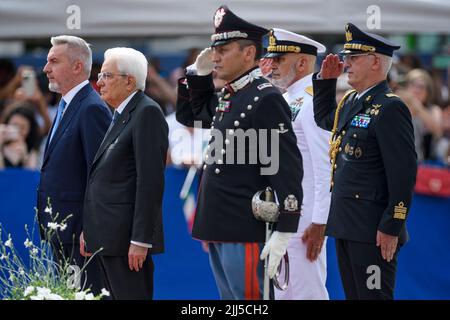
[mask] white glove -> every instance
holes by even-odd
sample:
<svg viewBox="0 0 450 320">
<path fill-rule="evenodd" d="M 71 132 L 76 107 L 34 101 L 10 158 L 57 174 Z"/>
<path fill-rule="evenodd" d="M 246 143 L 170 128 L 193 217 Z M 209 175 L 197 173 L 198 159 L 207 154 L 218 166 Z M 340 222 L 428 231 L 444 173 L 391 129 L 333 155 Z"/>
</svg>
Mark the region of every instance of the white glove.
<svg viewBox="0 0 450 320">
<path fill-rule="evenodd" d="M 212 48 L 208 47 L 200 52 L 200 54 L 198 55 L 194 64 L 194 67 L 197 71 L 197 75 L 202 76 L 208 75 L 209 74 L 213 71 L 214 65 L 213 61 L 212 60 Z"/>
<path fill-rule="evenodd" d="M 263 260 L 269 255 L 267 274 L 271 280 L 275 275 L 282 258 L 286 252 L 290 238 L 296 233 L 282 232 L 275 231 L 272 235 L 269 240 L 265 245 L 260 256 L 260 259 Z"/>
</svg>

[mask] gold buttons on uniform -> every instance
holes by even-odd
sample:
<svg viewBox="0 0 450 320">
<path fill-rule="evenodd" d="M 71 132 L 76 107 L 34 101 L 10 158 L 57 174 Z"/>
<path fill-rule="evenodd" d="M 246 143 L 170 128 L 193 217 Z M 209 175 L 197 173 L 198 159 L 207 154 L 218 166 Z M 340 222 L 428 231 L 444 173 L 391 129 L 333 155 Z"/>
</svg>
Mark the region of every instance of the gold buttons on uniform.
<svg viewBox="0 0 450 320">
<path fill-rule="evenodd" d="M 337 164 L 335 164 L 334 167 L 335 170 L 337 168 Z"/>
<path fill-rule="evenodd" d="M 359 194 L 356 194 L 355 197 L 357 199 L 359 199 L 360 195 L 359 197 Z"/>
<path fill-rule="evenodd" d="M 342 150 L 342 147 L 339 147 L 339 152 L 343 151 Z"/>
<path fill-rule="evenodd" d="M 356 138 L 357 136 L 357 134 L 353 134 L 353 137 Z"/>
<path fill-rule="evenodd" d="M 219 174 L 220 173 L 220 169 L 216 168 L 215 171 L 216 174 Z"/>
<path fill-rule="evenodd" d="M 344 129 L 342 132 L 342 135 L 345 135 L 346 131 Z"/>
<path fill-rule="evenodd" d="M 234 120 L 234 126 L 237 127 L 238 127 L 240 123 L 238 123 L 240 122 L 236 120 L 235 122 Z"/>
<path fill-rule="evenodd" d="M 220 165 L 224 164 L 223 163 L 223 160 L 222 159 L 218 159 L 217 163 Z"/>
</svg>

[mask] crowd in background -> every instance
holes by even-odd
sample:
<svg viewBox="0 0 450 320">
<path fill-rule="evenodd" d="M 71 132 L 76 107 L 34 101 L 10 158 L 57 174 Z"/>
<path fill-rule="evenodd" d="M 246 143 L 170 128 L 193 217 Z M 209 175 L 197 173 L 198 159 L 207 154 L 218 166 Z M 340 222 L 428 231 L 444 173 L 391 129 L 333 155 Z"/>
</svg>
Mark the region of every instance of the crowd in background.
<svg viewBox="0 0 450 320">
<path fill-rule="evenodd" d="M 403 55 L 405 56 L 395 57 L 394 62 L 388 76 L 389 84 L 394 93 L 401 97 L 411 112 L 414 131 L 416 152 L 417 152 L 419 162 L 430 161 L 444 165 L 450 165 L 450 111 L 449 86 L 450 66 L 445 73 L 437 70 L 429 70 L 422 66 L 419 59 L 413 55 Z M 350 87 L 346 82 L 346 76 L 345 74 L 338 80 L 337 89 L 337 101 L 341 98 Z"/>
<path fill-rule="evenodd" d="M 40 168 L 47 136 L 50 130 L 56 111 L 56 106 L 60 98 L 58 95 L 49 91 L 47 76 L 41 71 L 28 66 L 15 66 L 11 59 L 3 58 L 0 61 L 0 168 L 16 167 L 36 170 Z M 390 85 L 394 92 L 401 97 L 410 109 L 413 120 L 417 156 L 421 162 L 430 160 L 443 165 L 450 165 L 450 100 L 449 91 L 450 65 L 446 70 L 428 69 L 423 66 L 417 55 L 405 54 L 395 58 L 389 76 Z M 185 68 L 194 62 L 201 49 L 194 48 L 187 51 L 185 61 L 177 68 L 171 71 L 167 77 L 161 76 L 158 59 L 150 59 L 147 80 L 146 93 L 160 104 L 167 118 L 171 131 L 179 129 L 181 125 L 176 122 L 174 115 L 176 100 L 177 80 L 184 75 Z M 198 150 L 187 154 L 168 154 L 168 163 L 187 166 L 198 160 Z M 346 82 L 345 75 L 338 80 L 337 91 L 337 100 L 350 88 Z M 97 75 L 100 71 L 101 61 L 93 65 L 90 82 L 96 87 Z M 181 140 L 191 144 L 195 133 L 192 129 L 183 128 L 192 138 Z M 178 141 L 172 141 L 172 145 Z"/>
</svg>

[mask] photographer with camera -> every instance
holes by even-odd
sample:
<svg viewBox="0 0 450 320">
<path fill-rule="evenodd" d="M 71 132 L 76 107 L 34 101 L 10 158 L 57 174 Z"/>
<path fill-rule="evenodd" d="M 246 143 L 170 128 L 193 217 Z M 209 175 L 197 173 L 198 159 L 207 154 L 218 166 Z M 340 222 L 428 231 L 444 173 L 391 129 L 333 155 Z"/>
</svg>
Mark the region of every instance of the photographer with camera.
<svg viewBox="0 0 450 320">
<path fill-rule="evenodd" d="M 1 91 L 4 91 L 3 98 L 0 92 L 0 98 L 4 103 L 0 110 L 1 118 L 1 122 L 5 122 L 5 117 L 15 108 L 24 103 L 29 104 L 36 120 L 38 121 L 40 134 L 42 137 L 47 135 L 51 127 L 52 123 L 49 113 L 50 100 L 51 98 L 42 90 L 48 85 L 48 81 L 43 82 L 42 76 L 37 74 L 31 66 L 22 65 L 18 69 L 16 74 Z"/>
<path fill-rule="evenodd" d="M 39 128 L 31 108 L 25 104 L 21 104 L 21 105 L 12 110 L 6 117 L 5 123 L 0 125 L 0 169 L 11 167 L 18 167 L 30 169 L 37 169 L 38 163 L 38 154 L 40 139 Z"/>
</svg>

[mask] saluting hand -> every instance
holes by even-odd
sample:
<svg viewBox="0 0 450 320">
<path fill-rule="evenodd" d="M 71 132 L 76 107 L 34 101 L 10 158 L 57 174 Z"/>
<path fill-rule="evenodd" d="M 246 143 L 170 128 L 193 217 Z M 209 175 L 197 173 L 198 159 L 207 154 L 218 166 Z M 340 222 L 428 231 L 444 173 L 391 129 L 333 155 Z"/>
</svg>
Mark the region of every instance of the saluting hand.
<svg viewBox="0 0 450 320">
<path fill-rule="evenodd" d="M 130 244 L 128 255 L 128 259 L 129 265 L 130 270 L 133 271 L 133 270 L 138 271 L 142 268 L 143 264 L 146 259 L 148 250 L 148 248 L 132 244 Z"/>
<path fill-rule="evenodd" d="M 324 241 L 324 235 L 326 224 L 319 224 L 311 223 L 309 227 L 304 231 L 302 238 L 302 242 L 307 245 L 307 250 L 306 255 L 307 259 L 313 262 L 317 259 L 322 249 Z"/>
<path fill-rule="evenodd" d="M 197 71 L 197 75 L 202 76 L 208 75 L 213 72 L 214 67 L 214 63 L 212 59 L 213 53 L 212 47 L 208 47 L 201 51 L 199 55 L 198 55 L 196 59 L 195 64 Z"/>
<path fill-rule="evenodd" d="M 344 66 L 343 67 L 343 62 L 341 62 L 338 55 L 332 54 L 328 54 L 324 60 L 322 62 L 320 73 L 322 79 L 334 79 L 339 77 L 343 72 Z"/>
<path fill-rule="evenodd" d="M 376 245 L 381 247 L 381 252 L 383 259 L 387 260 L 388 263 L 392 260 L 397 248 L 398 241 L 398 237 L 396 236 L 392 236 L 384 233 L 380 231 L 377 231 L 376 244 Z"/>
</svg>

